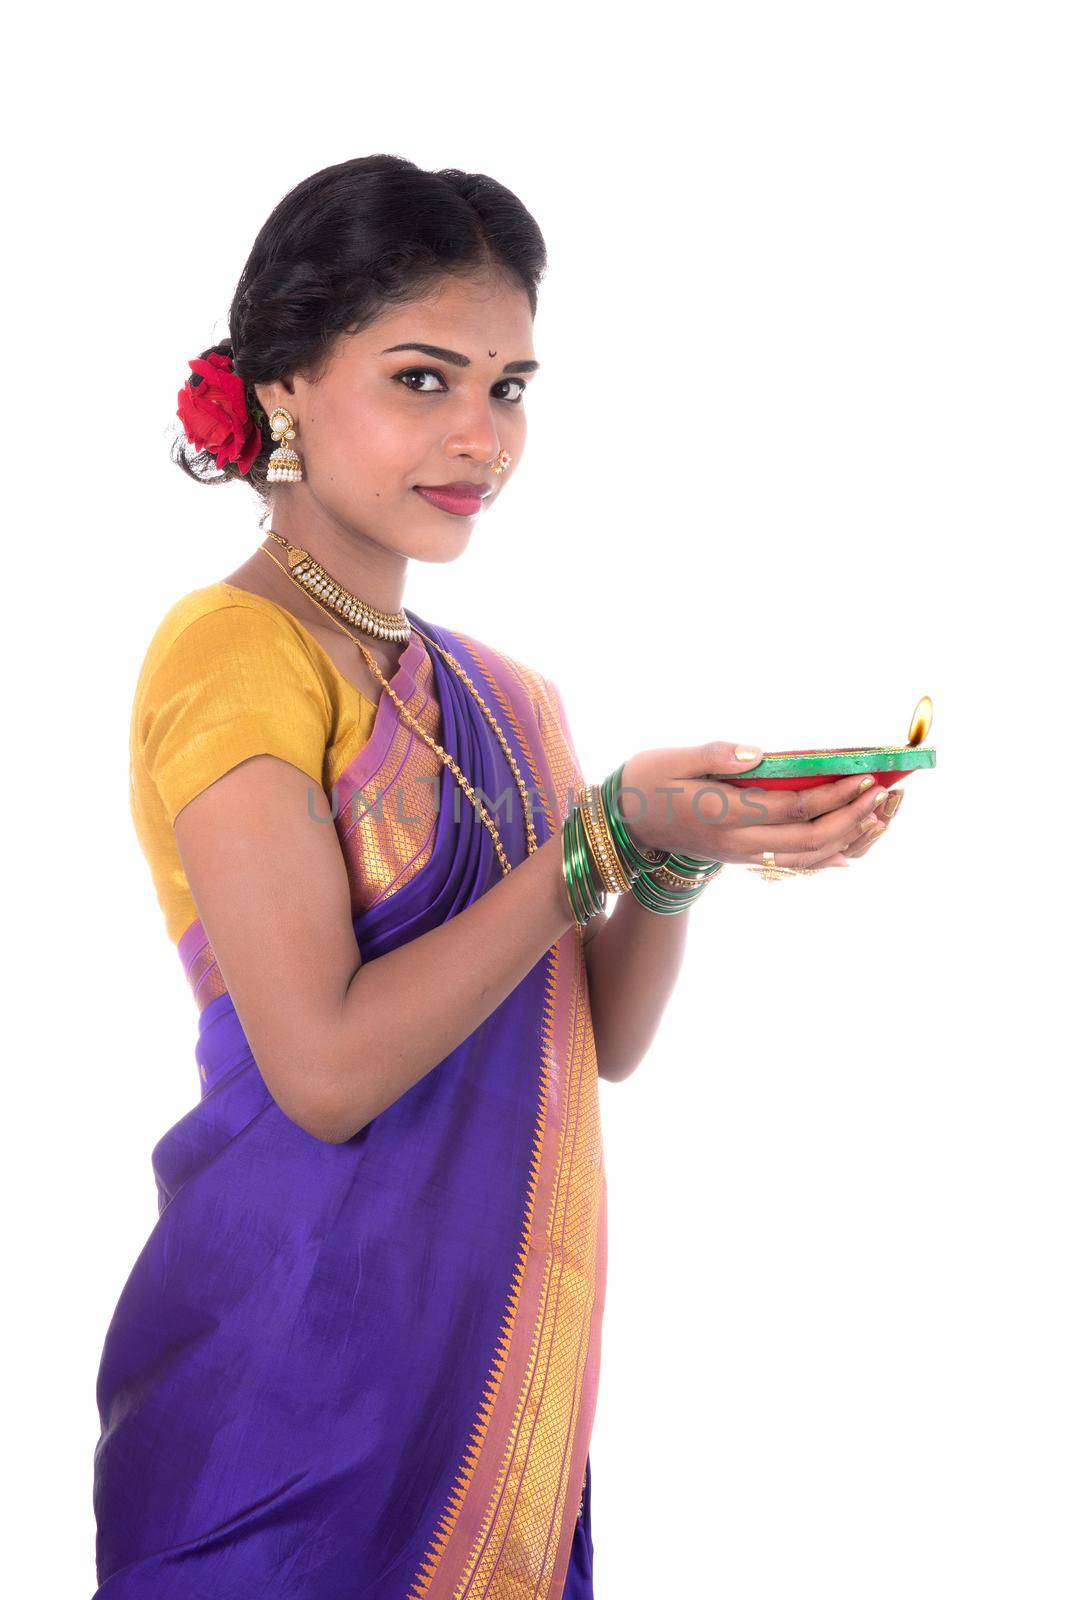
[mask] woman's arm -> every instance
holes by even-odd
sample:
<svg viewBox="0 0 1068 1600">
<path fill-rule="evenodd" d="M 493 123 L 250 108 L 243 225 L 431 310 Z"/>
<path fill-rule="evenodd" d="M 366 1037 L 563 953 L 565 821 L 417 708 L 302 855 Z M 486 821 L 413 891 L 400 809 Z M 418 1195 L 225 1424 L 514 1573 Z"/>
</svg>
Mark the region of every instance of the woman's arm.
<svg viewBox="0 0 1068 1600">
<path fill-rule="evenodd" d="M 611 914 L 599 917 L 586 926 L 584 945 L 599 1076 L 615 1082 L 630 1076 L 645 1055 L 655 1035 L 682 965 L 690 913 L 689 909 L 666 916 L 650 911 L 630 894 L 620 895 Z"/>
<path fill-rule="evenodd" d="M 562 834 L 555 835 L 457 916 L 397 948 L 364 963 L 354 933 L 347 871 L 325 793 L 290 762 L 263 753 L 238 764 L 188 802 L 175 818 L 175 836 L 190 890 L 258 1066 L 275 1100 L 290 1119 L 324 1142 L 343 1143 L 420 1080 L 484 1021 L 573 922 L 563 877 Z M 314 815 L 309 815 L 308 788 L 315 797 Z"/>
<path fill-rule="evenodd" d="M 459 915 L 365 964 L 354 933 L 348 875 L 326 794 L 293 763 L 272 754 L 257 754 L 231 768 L 184 805 L 173 819 L 176 842 L 194 901 L 258 1066 L 274 1099 L 290 1119 L 326 1142 L 343 1143 L 420 1080 L 478 1027 L 573 923 L 563 874 L 562 831 L 552 836 Z M 596 1039 L 604 1076 L 627 1076 L 647 1048 L 680 965 L 687 913 L 662 918 L 624 895 L 611 916 L 592 932 L 585 954 L 593 975 Z M 764 848 L 801 851 L 795 860 L 812 863 L 860 838 L 863 814 L 886 796 L 881 789 L 845 803 L 858 790 L 855 778 L 795 794 L 764 796 L 763 812 L 786 825 L 738 827 L 744 797 L 732 790 L 710 850 L 707 825 L 681 816 L 669 825 L 656 812 L 641 826 L 640 843 L 737 862 Z M 657 795 L 677 771 L 727 771 L 720 746 L 641 753 L 626 765 L 634 783 Z"/>
</svg>

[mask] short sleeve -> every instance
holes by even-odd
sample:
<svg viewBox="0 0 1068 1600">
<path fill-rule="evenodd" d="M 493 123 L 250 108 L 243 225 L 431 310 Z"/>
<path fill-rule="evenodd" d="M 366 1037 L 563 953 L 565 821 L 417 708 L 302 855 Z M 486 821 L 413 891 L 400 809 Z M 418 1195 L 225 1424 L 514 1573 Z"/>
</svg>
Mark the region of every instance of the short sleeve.
<svg viewBox="0 0 1068 1600">
<path fill-rule="evenodd" d="M 305 650 L 281 620 L 252 606 L 226 605 L 197 616 L 147 660 L 135 701 L 132 736 L 140 740 L 144 763 L 171 823 L 188 802 L 229 770 L 253 755 L 266 753 L 281 757 L 321 784 L 331 719 L 324 688 Z"/>
</svg>

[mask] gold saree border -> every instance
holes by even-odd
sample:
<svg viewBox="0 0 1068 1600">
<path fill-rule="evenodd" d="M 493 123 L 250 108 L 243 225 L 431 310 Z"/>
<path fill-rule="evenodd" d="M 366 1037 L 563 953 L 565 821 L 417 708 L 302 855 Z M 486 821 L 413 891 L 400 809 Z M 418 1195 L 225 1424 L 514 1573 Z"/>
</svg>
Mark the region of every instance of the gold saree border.
<svg viewBox="0 0 1068 1600">
<path fill-rule="evenodd" d="M 394 705 L 381 709 L 394 719 L 387 749 L 372 776 L 357 784 L 356 775 L 364 763 L 371 740 L 357 752 L 333 785 L 337 800 L 335 824 L 348 872 L 352 912 L 355 917 L 400 890 L 427 864 L 433 851 L 439 819 L 441 761 L 434 749 L 402 720 Z M 442 737 L 442 715 L 434 693 L 433 661 L 419 634 L 412 632 L 421 653 L 411 670 L 412 690 L 399 696 L 421 729 L 440 744 Z"/>
<path fill-rule="evenodd" d="M 406 1600 L 558 1600 L 563 1590 L 579 1507 L 596 1401 L 606 1269 L 606 1195 L 596 1055 L 581 935 L 572 925 L 548 951 L 539 1058 L 538 1104 L 520 1248 L 494 1354 L 455 1481 Z M 554 777 L 574 782 L 578 766 L 550 693 L 550 680 L 454 631 L 480 668 L 507 727 L 525 753 L 554 834 L 563 820 Z"/>
</svg>

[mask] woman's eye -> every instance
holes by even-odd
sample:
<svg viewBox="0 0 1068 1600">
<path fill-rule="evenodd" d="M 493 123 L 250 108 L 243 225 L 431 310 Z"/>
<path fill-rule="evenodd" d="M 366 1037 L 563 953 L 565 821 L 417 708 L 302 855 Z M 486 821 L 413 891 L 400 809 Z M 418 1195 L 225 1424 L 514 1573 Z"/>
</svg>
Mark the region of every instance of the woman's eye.
<svg viewBox="0 0 1068 1600">
<path fill-rule="evenodd" d="M 448 392 L 443 374 L 434 369 L 410 369 L 395 375 L 395 380 L 415 393 L 437 393 Z M 511 396 L 499 396 L 510 404 L 520 404 L 527 386 L 524 381 L 517 379 L 504 379 L 497 387 L 513 387 L 519 390 L 518 394 Z M 423 386 L 420 379 L 434 378 L 443 386 L 439 389 L 433 389 Z"/>
<path fill-rule="evenodd" d="M 442 392 L 423 388 L 417 388 L 407 383 L 407 379 L 420 379 L 430 377 L 438 379 L 444 385 L 444 379 L 442 374 L 432 369 L 412 369 L 396 375 L 396 380 L 404 386 L 413 388 L 413 392 L 427 393 Z"/>
</svg>

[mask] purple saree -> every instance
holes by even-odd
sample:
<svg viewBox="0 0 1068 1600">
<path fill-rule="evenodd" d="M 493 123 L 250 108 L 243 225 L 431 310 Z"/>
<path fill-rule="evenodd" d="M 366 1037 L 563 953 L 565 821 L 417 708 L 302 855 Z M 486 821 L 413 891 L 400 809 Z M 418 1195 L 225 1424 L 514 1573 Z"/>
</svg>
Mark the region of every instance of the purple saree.
<svg viewBox="0 0 1068 1600">
<path fill-rule="evenodd" d="M 94 1458 L 99 1600 L 593 1600 L 588 1455 L 597 1390 L 606 1262 L 606 1204 L 596 1061 L 580 933 L 569 927 L 490 1017 L 425 1077 L 343 1145 L 319 1142 L 282 1114 L 261 1077 L 199 920 L 178 944 L 199 1008 L 200 1102 L 161 1137 L 152 1155 L 160 1215 L 124 1286 L 105 1339 L 96 1391 L 102 1429 Z M 491 838 L 452 774 L 401 719 L 383 691 L 371 736 L 333 788 L 334 819 L 353 883 L 354 929 L 366 961 L 458 915 L 501 877 Z M 571 789 L 583 781 L 553 683 L 504 655 L 410 614 L 414 624 L 459 658 L 502 727 L 530 790 L 539 844 L 560 828 Z M 526 858 L 524 818 L 504 754 L 469 691 L 414 629 L 390 684 L 483 794 L 514 866 Z"/>
</svg>

